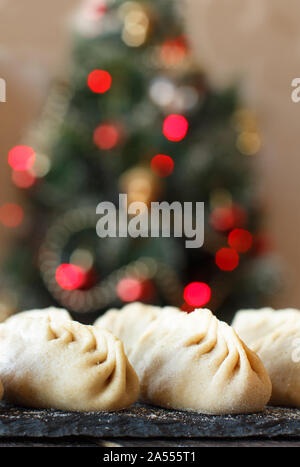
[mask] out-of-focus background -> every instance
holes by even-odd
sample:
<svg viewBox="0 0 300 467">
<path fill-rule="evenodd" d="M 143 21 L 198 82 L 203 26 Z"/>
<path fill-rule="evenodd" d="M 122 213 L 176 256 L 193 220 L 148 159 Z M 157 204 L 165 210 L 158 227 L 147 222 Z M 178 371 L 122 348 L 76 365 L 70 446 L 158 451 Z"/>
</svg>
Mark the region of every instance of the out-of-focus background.
<svg viewBox="0 0 300 467">
<path fill-rule="evenodd" d="M 79 2 L 74 0 L 67 0 L 48 2 L 41 2 L 30 0 L 25 3 L 19 0 L 12 2 L 5 0 L 0 0 L 0 7 L 1 16 L 0 61 L 1 77 L 6 80 L 7 102 L 0 106 L 0 120 L 1 132 L 0 149 L 1 153 L 0 188 L 0 200 L 15 199 L 20 195 L 11 181 L 10 168 L 7 162 L 7 155 L 10 149 L 17 144 L 23 136 L 24 132 L 39 115 L 49 91 L 49 84 L 54 77 L 67 74 L 70 61 L 70 53 L 71 41 L 69 24 L 70 18 Z M 5 246 L 11 235 L 10 231 L 1 228 L 1 241 L 0 258 L 5 252 Z"/>
<path fill-rule="evenodd" d="M 218 92 L 232 85 L 237 86 L 245 107 L 257 117 L 261 144 L 258 152 L 249 156 L 256 172 L 257 192 L 257 202 L 263 210 L 262 220 L 263 231 L 268 233 L 268 241 L 282 274 L 282 286 L 279 292 L 268 295 L 267 303 L 279 307 L 300 307 L 300 289 L 298 285 L 298 276 L 300 268 L 300 251 L 297 246 L 300 233 L 300 217 L 298 211 L 300 193 L 299 178 L 300 163 L 298 148 L 300 106 L 291 101 L 291 80 L 299 75 L 300 34 L 297 22 L 300 14 L 300 4 L 295 0 L 282 1 L 246 0 L 242 4 L 237 0 L 189 0 L 183 3 L 185 34 L 190 42 L 197 63 L 206 76 L 209 84 Z M 7 162 L 8 152 L 15 146 L 21 143 L 29 129 L 39 121 L 54 80 L 68 78 L 72 64 L 71 50 L 74 38 L 70 31 L 79 7 L 83 2 L 72 0 L 53 0 L 49 2 L 34 0 L 20 1 L 0 0 L 0 76 L 7 82 L 7 103 L 0 103 L 0 126 L 1 130 L 0 147 L 0 197 L 1 203 L 20 203 L 26 207 L 26 192 L 18 189 L 12 180 L 11 168 Z M 0 259 L 4 261 L 9 243 L 12 250 L 19 233 L 4 226 L 0 231 Z M 168 28 L 168 19 L 164 18 L 166 31 Z M 154 30 L 157 19 L 152 19 Z M 188 281 L 193 283 L 193 277 L 189 276 Z M 195 274 L 195 281 L 200 279 Z"/>
</svg>

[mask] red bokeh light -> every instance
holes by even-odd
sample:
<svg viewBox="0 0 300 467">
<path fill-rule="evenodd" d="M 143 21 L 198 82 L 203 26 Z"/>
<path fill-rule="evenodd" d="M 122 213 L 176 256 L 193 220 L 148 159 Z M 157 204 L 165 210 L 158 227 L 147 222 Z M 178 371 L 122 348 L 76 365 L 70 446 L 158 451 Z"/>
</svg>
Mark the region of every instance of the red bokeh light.
<svg viewBox="0 0 300 467">
<path fill-rule="evenodd" d="M 20 188 L 27 188 L 31 187 L 34 183 L 35 181 L 35 177 L 31 174 L 30 173 L 25 171 L 20 172 L 14 170 L 12 173 L 12 180 L 15 185 Z"/>
<path fill-rule="evenodd" d="M 9 151 L 8 160 L 9 165 L 16 171 L 25 171 L 32 167 L 34 163 L 35 159 L 35 152 L 30 146 L 19 145 L 14 147 Z"/>
<path fill-rule="evenodd" d="M 221 207 L 215 208 L 212 212 L 210 216 L 210 222 L 215 230 L 224 231 L 230 230 L 234 227 L 239 226 L 243 226 L 247 220 L 247 216 L 245 210 L 241 207 L 237 205 L 229 207 Z"/>
<path fill-rule="evenodd" d="M 173 160 L 170 156 L 161 154 L 157 154 L 159 155 L 154 156 L 151 161 L 151 168 L 155 174 L 161 177 L 166 177 L 172 173 L 174 169 L 174 164 Z"/>
<path fill-rule="evenodd" d="M 179 141 L 183 139 L 186 135 L 188 128 L 188 122 L 186 118 L 184 116 L 175 114 L 171 114 L 164 120 L 163 127 L 163 133 L 168 140 L 173 141 Z"/>
<path fill-rule="evenodd" d="M 211 290 L 209 286 L 205 283 L 201 282 L 192 282 L 185 287 L 184 292 L 184 298 L 187 304 L 196 307 L 200 307 L 208 303 L 211 297 Z"/>
<path fill-rule="evenodd" d="M 143 288 L 142 283 L 140 280 L 133 278 L 126 277 L 128 278 L 121 279 L 117 285 L 117 294 L 120 299 L 125 302 L 132 302 L 137 300 L 141 298 L 143 292 Z"/>
<path fill-rule="evenodd" d="M 93 92 L 98 93 L 104 93 L 110 89 L 112 80 L 111 76 L 108 71 L 102 70 L 93 70 L 93 71 L 89 73 L 87 81 L 88 86 Z"/>
<path fill-rule="evenodd" d="M 0 209 L 0 222 L 7 227 L 16 227 L 20 225 L 22 223 L 24 215 L 23 209 L 18 205 L 13 203 L 7 203 L 3 205 L 2 205 Z"/>
<path fill-rule="evenodd" d="M 111 149 L 117 145 L 119 141 L 120 137 L 120 135 L 119 131 L 117 127 L 111 124 L 100 124 L 94 131 L 93 140 L 94 142 L 98 147 L 99 148 L 103 150 L 107 150 Z"/>
<path fill-rule="evenodd" d="M 221 270 L 226 271 L 231 271 L 235 269 L 238 266 L 239 262 L 239 258 L 238 254 L 234 249 L 230 248 L 222 248 L 217 251 L 215 258 L 215 261 L 217 265 Z"/>
<path fill-rule="evenodd" d="M 73 264 L 66 263 L 59 266 L 56 271 L 56 280 L 58 284 L 62 289 L 69 290 L 74 290 L 79 288 L 83 285 L 85 278 L 85 274 L 83 270 L 79 267 Z"/>
<path fill-rule="evenodd" d="M 228 237 L 228 243 L 231 247 L 239 252 L 245 252 L 249 250 L 251 248 L 252 244 L 253 238 L 250 232 L 246 230 L 242 229 L 235 229 L 230 232 L 230 233 Z"/>
<path fill-rule="evenodd" d="M 186 41 L 184 37 L 180 35 L 180 37 L 173 39 L 166 40 L 161 47 L 161 59 L 165 65 L 169 66 L 173 66 L 178 65 L 179 62 L 183 60 L 186 55 L 188 50 Z"/>
<path fill-rule="evenodd" d="M 103 1 L 99 1 L 94 7 L 94 11 L 97 15 L 101 16 L 105 14 L 107 7 L 106 2 L 102 0 Z"/>
</svg>

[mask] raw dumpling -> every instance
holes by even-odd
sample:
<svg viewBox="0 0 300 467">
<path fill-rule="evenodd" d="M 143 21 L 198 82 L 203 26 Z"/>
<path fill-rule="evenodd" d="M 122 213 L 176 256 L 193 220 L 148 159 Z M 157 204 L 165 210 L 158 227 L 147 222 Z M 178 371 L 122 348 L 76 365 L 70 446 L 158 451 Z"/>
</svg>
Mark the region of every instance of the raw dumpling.
<svg viewBox="0 0 300 467">
<path fill-rule="evenodd" d="M 139 384 L 137 376 L 127 359 L 124 351 L 122 342 L 116 338 L 108 331 L 90 326 L 84 325 L 72 320 L 49 315 L 45 317 L 36 317 L 9 321 L 0 325 L 0 376 L 4 385 L 6 399 L 20 405 L 39 408 L 54 408 L 66 410 L 87 411 L 116 410 L 125 408 L 131 404 L 137 399 L 139 392 Z"/>
<path fill-rule="evenodd" d="M 232 324 L 240 336 L 249 346 L 253 350 L 258 353 L 264 364 L 272 381 L 272 395 L 270 403 L 274 405 L 293 406 L 300 407 L 300 312 L 294 309 L 278 310 L 276 311 L 270 308 L 265 308 L 261 310 L 242 310 L 237 313 Z"/>
<path fill-rule="evenodd" d="M 66 309 L 62 308 L 52 307 L 48 307 L 48 308 L 29 310 L 17 313 L 11 316 L 5 321 L 6 323 L 21 319 L 31 317 L 46 317 L 44 316 L 58 317 L 72 320 L 72 318 L 70 314 Z"/>
<path fill-rule="evenodd" d="M 159 316 L 163 309 L 162 308 L 150 305 L 146 305 L 139 302 L 134 302 L 123 307 L 122 310 L 116 309 L 111 309 L 97 319 L 94 324 L 96 326 L 107 329 L 122 340 L 127 356 L 137 340 L 148 325 Z"/>
<path fill-rule="evenodd" d="M 128 357 L 139 377 L 141 386 L 141 399 L 152 404 L 169 408 L 198 411 L 213 414 L 238 413 L 249 413 L 262 410 L 271 396 L 271 382 L 263 365 L 257 355 L 247 348 L 230 326 L 219 320 L 207 309 L 200 309 L 188 314 L 173 308 L 152 309 L 136 303 L 134 308 L 125 307 L 123 311 L 111 312 L 97 320 L 97 326 L 105 326 L 122 339 L 128 352 Z"/>
</svg>

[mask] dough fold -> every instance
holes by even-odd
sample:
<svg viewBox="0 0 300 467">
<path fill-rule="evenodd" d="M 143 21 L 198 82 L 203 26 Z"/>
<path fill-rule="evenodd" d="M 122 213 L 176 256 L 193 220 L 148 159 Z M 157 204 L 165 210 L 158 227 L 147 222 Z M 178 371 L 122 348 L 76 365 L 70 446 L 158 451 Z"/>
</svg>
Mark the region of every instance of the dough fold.
<svg viewBox="0 0 300 467">
<path fill-rule="evenodd" d="M 272 394 L 270 403 L 276 405 L 300 407 L 300 311 L 295 309 L 275 310 L 271 308 L 264 308 L 260 310 L 241 310 L 235 316 L 232 325 L 240 336 L 253 351 L 257 352 L 266 367 L 272 383 Z"/>
<path fill-rule="evenodd" d="M 3 382 L 5 390 L 5 399 L 16 404 L 30 407 L 43 408 L 52 408 L 77 411 L 111 411 L 125 408 L 130 405 L 138 398 L 139 386 L 137 375 L 128 361 L 124 351 L 122 342 L 113 336 L 110 332 L 91 326 L 84 325 L 61 316 L 56 313 L 41 317 L 34 314 L 25 318 L 16 318 L 0 325 L 0 377 Z"/>
<path fill-rule="evenodd" d="M 262 410 L 271 396 L 271 383 L 267 373 L 259 357 L 245 345 L 231 327 L 219 320 L 207 309 L 200 309 L 188 314 L 172 307 L 161 308 L 135 303 L 126 306 L 120 311 L 110 310 L 95 322 L 96 326 L 108 329 L 123 341 L 129 359 L 136 371 L 140 380 L 141 390 L 141 399 L 146 402 L 163 407 L 195 411 L 212 414 L 249 413 Z"/>
</svg>

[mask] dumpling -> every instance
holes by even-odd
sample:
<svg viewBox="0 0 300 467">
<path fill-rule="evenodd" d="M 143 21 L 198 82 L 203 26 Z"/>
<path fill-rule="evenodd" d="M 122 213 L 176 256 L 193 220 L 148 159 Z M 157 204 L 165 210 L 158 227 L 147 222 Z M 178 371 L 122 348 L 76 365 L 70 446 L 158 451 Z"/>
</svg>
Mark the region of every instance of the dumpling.
<svg viewBox="0 0 300 467">
<path fill-rule="evenodd" d="M 152 321 L 156 319 L 161 312 L 162 308 L 150 305 L 146 305 L 139 302 L 135 302 L 125 305 L 122 310 L 116 309 L 111 309 L 101 316 L 95 321 L 94 325 L 108 330 L 118 337 L 122 340 L 127 355 L 132 349 L 136 341 L 144 330 Z"/>
<path fill-rule="evenodd" d="M 91 326 L 84 325 L 72 320 L 49 315 L 45 317 L 36 317 L 9 321 L 0 325 L 0 378 L 3 382 L 5 390 L 5 398 L 11 402 L 24 406 L 40 408 L 53 408 L 65 410 L 86 411 L 110 411 L 122 409 L 132 404 L 138 398 L 139 386 L 137 375 L 128 361 L 124 351 L 122 342 L 116 338 L 108 331 Z"/>
<path fill-rule="evenodd" d="M 5 321 L 6 323 L 25 318 L 31 317 L 46 317 L 44 316 L 58 317 L 72 320 L 70 313 L 66 310 L 67 309 L 54 307 L 53 306 L 47 308 L 31 310 L 27 310 L 22 312 L 17 313 L 11 316 L 7 319 Z"/>
<path fill-rule="evenodd" d="M 213 414 L 240 413 L 249 413 L 262 410 L 271 396 L 271 382 L 263 365 L 257 355 L 247 348 L 230 326 L 219 320 L 207 309 L 200 309 L 188 314 L 177 309 L 167 308 L 152 310 L 139 304 L 134 308 L 125 307 L 124 310 L 111 312 L 97 320 L 97 326 L 106 326 L 122 340 L 128 352 L 128 358 L 135 369 L 140 380 L 142 400 L 151 404 L 169 408 L 195 411 Z"/>
<path fill-rule="evenodd" d="M 121 310 L 113 308 L 108 310 L 105 314 L 99 317 L 94 323 L 94 325 L 108 330 L 122 340 L 127 356 L 130 352 L 134 344 L 141 334 L 151 322 L 155 320 L 164 312 L 169 310 L 174 312 L 181 313 L 179 309 L 175 307 L 162 307 L 140 303 L 142 302 L 134 302 L 124 306 Z M 120 313 L 122 314 L 122 318 L 120 320 Z"/>
<path fill-rule="evenodd" d="M 272 381 L 272 395 L 270 403 L 274 405 L 293 406 L 300 407 L 300 312 L 294 309 L 276 310 L 269 308 L 265 308 L 261 310 L 242 310 L 237 313 L 232 324 L 240 336 L 253 351 L 257 352 L 264 364 Z"/>
</svg>

